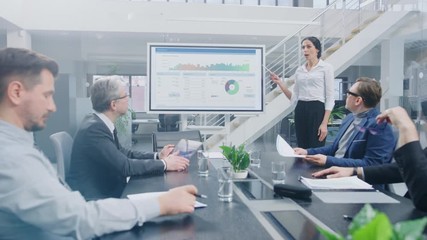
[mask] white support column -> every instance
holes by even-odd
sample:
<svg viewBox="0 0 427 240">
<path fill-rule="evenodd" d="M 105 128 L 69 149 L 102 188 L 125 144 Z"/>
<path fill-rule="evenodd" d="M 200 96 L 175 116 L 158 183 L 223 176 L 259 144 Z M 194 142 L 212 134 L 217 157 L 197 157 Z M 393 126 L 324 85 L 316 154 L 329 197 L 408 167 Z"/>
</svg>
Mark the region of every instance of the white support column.
<svg viewBox="0 0 427 240">
<path fill-rule="evenodd" d="M 31 41 L 31 36 L 27 31 L 23 30 L 8 30 L 7 35 L 7 47 L 23 48 L 30 49 L 32 48 Z"/>
<path fill-rule="evenodd" d="M 230 123 L 231 124 L 230 118 L 230 114 L 225 114 L 224 117 L 224 124 L 226 131 L 225 137 L 224 140 L 225 144 L 229 145 L 229 143 L 231 147 L 231 141 L 230 137 L 231 129 Z"/>
<path fill-rule="evenodd" d="M 188 115 L 186 114 L 181 114 L 181 119 L 180 130 L 183 131 L 187 129 L 188 123 Z"/>
<path fill-rule="evenodd" d="M 384 40 L 381 45 L 381 85 L 384 93 L 382 99 L 380 109 L 382 111 L 388 108 L 392 107 L 399 106 L 399 100 L 403 95 L 404 64 L 404 40 L 399 38 L 396 38 L 388 40 Z"/>
</svg>

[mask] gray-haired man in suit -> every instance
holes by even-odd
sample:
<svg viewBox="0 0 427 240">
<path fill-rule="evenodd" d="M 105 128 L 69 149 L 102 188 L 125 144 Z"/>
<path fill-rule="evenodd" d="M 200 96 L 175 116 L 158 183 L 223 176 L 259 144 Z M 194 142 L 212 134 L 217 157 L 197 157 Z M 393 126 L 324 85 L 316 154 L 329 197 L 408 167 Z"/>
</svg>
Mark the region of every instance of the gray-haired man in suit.
<svg viewBox="0 0 427 240">
<path fill-rule="evenodd" d="M 139 175 L 161 174 L 165 171 L 181 171 L 187 168 L 190 160 L 172 153 L 173 145 L 166 145 L 160 153 L 133 151 L 122 147 L 118 141 L 114 124 L 115 120 L 128 112 L 128 97 L 124 83 L 119 76 L 111 76 L 96 80 L 91 89 L 91 99 L 93 108 L 95 112 L 87 116 L 82 122 L 74 139 L 69 174 L 67 181 L 72 188 L 81 192 L 86 199 L 97 199 L 111 197 L 120 197 L 125 186 L 127 177 Z"/>
</svg>

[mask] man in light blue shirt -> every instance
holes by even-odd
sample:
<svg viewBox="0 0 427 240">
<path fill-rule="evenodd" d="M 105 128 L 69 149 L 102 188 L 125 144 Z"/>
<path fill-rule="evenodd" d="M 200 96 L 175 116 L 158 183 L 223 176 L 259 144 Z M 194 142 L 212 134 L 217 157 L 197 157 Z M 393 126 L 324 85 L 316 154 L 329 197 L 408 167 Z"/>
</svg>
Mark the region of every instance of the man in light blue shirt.
<svg viewBox="0 0 427 240">
<path fill-rule="evenodd" d="M 189 213 L 194 211 L 196 187 L 190 185 L 173 189 L 159 197 L 145 200 L 109 199 L 86 202 L 79 192 L 73 192 L 59 182 L 55 171 L 46 157 L 34 147 L 32 132 L 43 129 L 50 113 L 57 110 L 53 100 L 54 88 L 54 78 L 58 72 L 58 66 L 56 62 L 47 57 L 25 49 L 7 48 L 0 51 L 0 239 L 59 239 L 68 237 L 74 239 L 87 239 L 116 231 L 121 231 L 130 229 L 136 225 L 141 225 L 146 221 L 159 215 L 183 213 Z"/>
</svg>

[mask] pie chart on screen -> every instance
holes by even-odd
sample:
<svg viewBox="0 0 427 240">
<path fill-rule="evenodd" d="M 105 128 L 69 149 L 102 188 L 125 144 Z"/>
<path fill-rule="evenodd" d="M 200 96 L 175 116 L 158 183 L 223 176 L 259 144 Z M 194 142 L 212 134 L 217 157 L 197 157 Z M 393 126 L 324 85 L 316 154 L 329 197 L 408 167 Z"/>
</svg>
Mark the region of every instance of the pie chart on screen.
<svg viewBox="0 0 427 240">
<path fill-rule="evenodd" d="M 239 90 L 239 85 L 237 81 L 232 79 L 230 80 L 228 80 L 225 85 L 225 90 L 228 94 L 232 95 L 236 94 Z"/>
</svg>

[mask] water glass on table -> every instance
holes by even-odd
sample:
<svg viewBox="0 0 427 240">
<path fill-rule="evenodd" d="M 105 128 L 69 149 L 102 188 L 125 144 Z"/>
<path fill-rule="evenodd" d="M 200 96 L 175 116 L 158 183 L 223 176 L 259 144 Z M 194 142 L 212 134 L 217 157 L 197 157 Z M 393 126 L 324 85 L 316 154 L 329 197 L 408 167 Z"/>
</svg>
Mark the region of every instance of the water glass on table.
<svg viewBox="0 0 427 240">
<path fill-rule="evenodd" d="M 286 173 L 285 170 L 285 162 L 281 161 L 273 161 L 272 164 L 272 176 L 273 184 L 284 184 L 285 182 Z"/>
<path fill-rule="evenodd" d="M 250 153 L 250 166 L 253 167 L 259 168 L 260 166 L 261 158 L 260 160 L 260 155 L 261 155 L 259 151 L 253 151 L 251 152 Z"/>
<path fill-rule="evenodd" d="M 198 150 L 197 152 L 198 170 L 198 175 L 200 176 L 204 176 L 204 177 L 208 176 L 209 171 L 208 154 L 206 153 L 202 150 Z"/>
<path fill-rule="evenodd" d="M 218 179 L 219 185 L 218 196 L 220 201 L 226 202 L 230 202 L 232 201 L 233 191 L 232 178 L 233 176 L 231 167 L 220 167 L 222 168 L 218 168 Z"/>
</svg>

